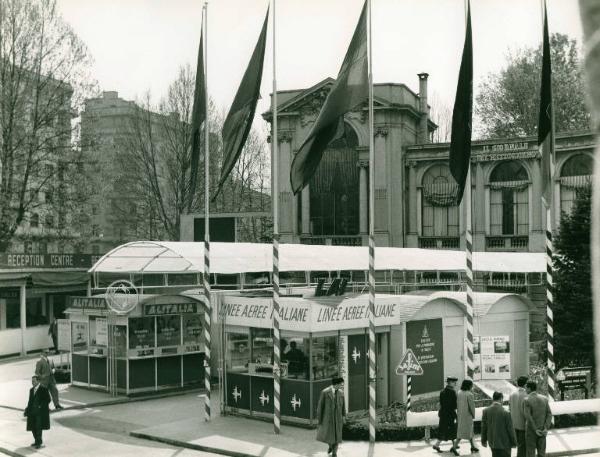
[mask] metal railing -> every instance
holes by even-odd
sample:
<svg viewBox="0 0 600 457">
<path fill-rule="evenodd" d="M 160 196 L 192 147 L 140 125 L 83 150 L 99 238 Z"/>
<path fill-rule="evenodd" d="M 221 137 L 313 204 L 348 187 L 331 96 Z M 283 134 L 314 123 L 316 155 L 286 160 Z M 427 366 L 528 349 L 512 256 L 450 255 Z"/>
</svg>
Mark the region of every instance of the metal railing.
<svg viewBox="0 0 600 457">
<path fill-rule="evenodd" d="M 496 250 L 501 251 L 527 251 L 529 238 L 528 236 L 499 235 L 495 236 L 486 236 L 486 251 L 494 251 Z"/>
<path fill-rule="evenodd" d="M 459 249 L 460 243 L 460 237 L 450 237 L 442 236 L 440 237 L 419 237 L 419 248 L 430 249 Z"/>
</svg>

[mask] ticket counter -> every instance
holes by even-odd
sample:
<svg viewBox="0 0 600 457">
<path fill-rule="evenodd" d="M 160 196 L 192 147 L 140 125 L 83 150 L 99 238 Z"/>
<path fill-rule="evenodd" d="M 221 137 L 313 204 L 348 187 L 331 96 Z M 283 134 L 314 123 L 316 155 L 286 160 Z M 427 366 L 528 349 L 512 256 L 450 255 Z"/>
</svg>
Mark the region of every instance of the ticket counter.
<svg viewBox="0 0 600 457">
<path fill-rule="evenodd" d="M 71 327 L 72 377 L 73 385 L 109 391 L 112 386 L 118 392 L 129 395 L 144 392 L 178 388 L 201 383 L 204 379 L 202 327 L 202 302 L 199 296 L 194 297 L 175 295 L 140 295 L 138 305 L 127 315 L 117 316 L 109 312 L 104 296 L 82 297 L 70 297 L 68 312 Z"/>
</svg>

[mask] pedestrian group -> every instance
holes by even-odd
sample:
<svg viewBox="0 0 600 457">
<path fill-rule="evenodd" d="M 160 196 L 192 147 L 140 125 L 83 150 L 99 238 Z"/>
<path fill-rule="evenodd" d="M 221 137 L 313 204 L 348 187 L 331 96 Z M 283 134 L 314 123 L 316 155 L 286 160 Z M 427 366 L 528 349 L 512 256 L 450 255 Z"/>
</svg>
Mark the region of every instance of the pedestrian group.
<svg viewBox="0 0 600 457">
<path fill-rule="evenodd" d="M 525 375 L 517 379 L 517 390 L 509 396 L 509 412 L 502 407 L 503 393 L 494 391 L 492 398 L 493 404 L 483 410 L 481 430 L 481 443 L 485 448 L 489 445 L 493 457 L 510 457 L 512 448 L 517 446 L 517 457 L 546 457 L 546 436 L 553 419 L 548 400 L 545 396 L 537 395 L 537 383 L 529 380 Z M 448 376 L 445 387 L 439 395 L 440 408 L 438 412 L 439 421 L 438 438 L 432 449 L 441 452 L 440 444 L 444 441 L 451 441 L 450 452 L 458 457 L 460 441 L 464 439 L 469 440 L 472 454 L 479 451 L 473 440 L 473 423 L 475 416 L 474 396 L 472 392 L 473 382 L 467 379 L 462 382 L 460 391 L 456 394 L 455 389 L 458 378 Z"/>
</svg>

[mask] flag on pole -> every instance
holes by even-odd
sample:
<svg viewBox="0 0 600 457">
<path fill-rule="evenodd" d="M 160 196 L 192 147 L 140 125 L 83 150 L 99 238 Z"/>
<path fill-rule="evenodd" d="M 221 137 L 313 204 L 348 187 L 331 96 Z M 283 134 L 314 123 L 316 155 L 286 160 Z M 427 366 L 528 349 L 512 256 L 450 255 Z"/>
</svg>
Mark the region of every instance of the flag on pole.
<svg viewBox="0 0 600 457">
<path fill-rule="evenodd" d="M 191 168 L 188 207 L 188 213 L 191 212 L 192 205 L 196 187 L 200 152 L 200 134 L 202 123 L 207 119 L 206 106 L 205 79 L 204 68 L 203 41 L 203 31 L 201 33 L 198 56 L 194 95 L 191 124 Z"/>
<path fill-rule="evenodd" d="M 552 199 L 551 170 L 551 164 L 553 160 L 554 151 L 553 142 L 553 127 L 551 68 L 551 62 L 549 36 L 546 8 L 544 6 L 543 29 L 543 46 L 540 101 L 540 106 L 538 124 L 538 147 L 541 153 L 542 195 L 542 200 L 547 209 L 551 206 Z"/>
<path fill-rule="evenodd" d="M 258 100 L 260 96 L 260 91 L 266 42 L 266 36 L 269 13 L 269 9 L 267 11 L 262 29 L 257 43 L 225 121 L 222 129 L 223 149 L 223 160 L 219 182 L 213 200 L 215 199 L 238 159 L 242 151 L 251 128 Z"/>
<path fill-rule="evenodd" d="M 355 31 L 336 80 L 321 109 L 317 119 L 292 162 L 290 176 L 292 191 L 296 194 L 302 190 L 314 174 L 329 143 L 343 136 L 344 132 L 343 119 L 344 114 L 367 100 L 368 96 L 368 67 L 367 44 L 367 3 L 365 2 Z"/>
<path fill-rule="evenodd" d="M 473 62 L 470 3 L 467 3 L 467 10 L 466 31 L 462 57 L 452 118 L 451 141 L 449 159 L 450 170 L 458 185 L 457 198 L 457 203 L 461 203 L 470 162 L 471 150 L 472 116 L 473 72 Z"/>
</svg>

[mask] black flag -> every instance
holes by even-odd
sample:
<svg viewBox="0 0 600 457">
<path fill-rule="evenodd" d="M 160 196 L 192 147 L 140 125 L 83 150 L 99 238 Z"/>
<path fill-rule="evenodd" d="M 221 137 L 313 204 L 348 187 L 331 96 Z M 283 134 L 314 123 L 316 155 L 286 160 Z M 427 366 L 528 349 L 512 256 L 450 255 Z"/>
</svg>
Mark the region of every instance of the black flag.
<svg viewBox="0 0 600 457">
<path fill-rule="evenodd" d="M 540 107 L 538 125 L 538 147 L 541 153 L 542 195 L 542 199 L 545 206 L 549 209 L 552 199 L 551 170 L 551 165 L 553 158 L 553 132 L 552 97 L 551 64 L 549 34 L 548 28 L 546 6 L 544 1 L 543 42 Z"/>
<path fill-rule="evenodd" d="M 461 203 L 470 162 L 471 150 L 472 116 L 473 72 L 472 40 L 470 6 L 470 1 L 467 6 L 466 32 L 454 106 L 452 119 L 451 140 L 449 159 L 450 170 L 458 185 L 457 203 Z"/>
<path fill-rule="evenodd" d="M 201 33 L 198 56 L 193 107 L 192 111 L 191 128 L 191 165 L 190 182 L 188 206 L 188 213 L 191 212 L 192 203 L 195 192 L 197 179 L 200 150 L 200 137 L 201 125 L 207 119 L 206 106 L 205 77 L 204 72 L 203 45 L 203 33 Z"/>
<path fill-rule="evenodd" d="M 258 41 L 223 126 L 222 132 L 223 146 L 223 162 L 218 187 L 213 199 L 215 199 L 238 159 L 243 149 L 245 142 L 250 131 L 260 93 L 266 41 L 266 36 L 269 11 L 267 11 L 262 29 Z"/>
<path fill-rule="evenodd" d="M 362 12 L 336 81 L 327 97 L 311 130 L 293 160 L 290 173 L 291 185 L 294 194 L 298 193 L 309 181 L 314 174 L 329 143 L 342 136 L 344 132 L 343 115 L 365 101 L 368 97 L 368 66 L 367 43 L 367 3 L 365 2 Z"/>
</svg>

